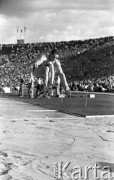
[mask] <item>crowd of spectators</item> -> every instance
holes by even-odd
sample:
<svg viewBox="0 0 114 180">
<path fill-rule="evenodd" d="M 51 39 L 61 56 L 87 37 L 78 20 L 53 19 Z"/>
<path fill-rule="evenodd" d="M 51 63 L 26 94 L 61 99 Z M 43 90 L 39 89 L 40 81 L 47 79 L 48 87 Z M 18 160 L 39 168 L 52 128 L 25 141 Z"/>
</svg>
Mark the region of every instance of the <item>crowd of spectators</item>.
<svg viewBox="0 0 114 180">
<path fill-rule="evenodd" d="M 113 92 L 114 90 L 114 76 L 107 76 L 109 77 L 99 78 L 95 78 L 83 81 L 73 81 L 69 83 L 69 84 L 71 91 L 79 91 L 94 92 Z"/>
<path fill-rule="evenodd" d="M 110 91 L 113 86 L 111 85 L 113 81 L 111 80 L 113 76 L 109 76 L 113 74 L 114 68 L 113 64 L 114 58 L 114 37 L 105 37 L 105 38 L 85 40 L 83 41 L 73 41 L 63 42 L 41 43 L 37 43 L 18 45 L 20 44 L 12 44 L 6 45 L 4 44 L 0 46 L 0 85 L 2 86 L 15 87 L 19 85 L 19 78 L 23 75 L 25 85 L 29 83 L 30 75 L 30 71 L 34 63 L 42 53 L 50 52 L 53 48 L 57 49 L 60 56 L 61 62 L 69 83 L 71 90 L 98 91 Z"/>
</svg>

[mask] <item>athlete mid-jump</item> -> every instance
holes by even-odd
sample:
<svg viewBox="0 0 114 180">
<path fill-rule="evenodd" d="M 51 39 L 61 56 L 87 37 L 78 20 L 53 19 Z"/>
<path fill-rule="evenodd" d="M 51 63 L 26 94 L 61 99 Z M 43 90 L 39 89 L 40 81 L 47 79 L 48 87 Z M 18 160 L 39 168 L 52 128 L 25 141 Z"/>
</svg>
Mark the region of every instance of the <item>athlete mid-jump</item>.
<svg viewBox="0 0 114 180">
<path fill-rule="evenodd" d="M 53 72 L 54 76 L 55 76 L 55 75 L 59 77 L 60 79 L 60 81 L 59 81 L 64 89 L 66 94 L 66 95 L 71 96 L 71 92 L 69 86 L 67 82 L 66 77 L 61 66 L 59 54 L 58 54 L 56 49 L 52 50 L 52 51 L 49 57 L 49 61 L 52 62 L 52 63 L 54 67 L 54 74 Z"/>
<path fill-rule="evenodd" d="M 71 95 L 69 86 L 68 85 L 64 72 L 63 72 L 59 58 L 59 55 L 55 49 L 53 50 L 52 50 L 50 54 L 46 55 L 42 55 L 35 63 L 33 69 L 33 73 L 35 77 L 42 77 L 44 81 L 44 89 L 46 89 L 53 86 L 54 83 L 55 73 L 56 75 L 61 80 L 57 82 L 61 82 L 61 84 L 63 87 L 65 91 L 66 95 L 70 96 Z"/>
</svg>

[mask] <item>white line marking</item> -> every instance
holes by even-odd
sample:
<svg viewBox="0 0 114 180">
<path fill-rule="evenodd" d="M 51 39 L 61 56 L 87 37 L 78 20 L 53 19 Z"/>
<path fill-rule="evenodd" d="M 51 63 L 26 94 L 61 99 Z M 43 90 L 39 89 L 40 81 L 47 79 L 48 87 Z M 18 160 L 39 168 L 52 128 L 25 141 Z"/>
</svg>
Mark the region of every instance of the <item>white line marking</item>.
<svg viewBox="0 0 114 180">
<path fill-rule="evenodd" d="M 72 95 L 81 94 L 88 94 L 86 95 L 92 94 L 105 95 L 110 95 L 114 96 L 114 93 L 110 93 L 102 92 L 86 92 L 78 91 L 74 91 L 73 90 Z"/>
<path fill-rule="evenodd" d="M 89 116 L 84 116 L 87 118 L 101 118 L 108 117 L 106 118 L 110 117 L 114 117 L 114 115 L 92 115 L 94 116 L 91 115 Z"/>
<path fill-rule="evenodd" d="M 39 112 L 56 112 L 58 110 L 53 110 L 47 109 L 45 110 L 26 110 L 26 111 Z"/>
</svg>

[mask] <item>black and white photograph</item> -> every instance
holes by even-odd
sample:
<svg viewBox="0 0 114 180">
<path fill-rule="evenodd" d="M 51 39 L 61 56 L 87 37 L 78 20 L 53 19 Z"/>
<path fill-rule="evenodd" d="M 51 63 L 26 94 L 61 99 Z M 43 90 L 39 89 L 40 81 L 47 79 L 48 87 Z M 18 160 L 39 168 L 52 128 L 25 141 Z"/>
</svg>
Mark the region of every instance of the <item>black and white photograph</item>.
<svg viewBox="0 0 114 180">
<path fill-rule="evenodd" d="M 114 1 L 112 0 L 0 0 L 0 180 L 114 180 Z"/>
</svg>

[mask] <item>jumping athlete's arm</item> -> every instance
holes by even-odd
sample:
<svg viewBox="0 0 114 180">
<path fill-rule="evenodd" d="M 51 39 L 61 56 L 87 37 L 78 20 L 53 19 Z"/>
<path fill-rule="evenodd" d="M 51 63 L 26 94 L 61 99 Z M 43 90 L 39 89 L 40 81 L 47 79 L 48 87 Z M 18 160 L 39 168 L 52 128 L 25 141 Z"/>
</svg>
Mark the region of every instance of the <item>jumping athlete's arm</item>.
<svg viewBox="0 0 114 180">
<path fill-rule="evenodd" d="M 40 65 L 45 61 L 47 61 L 47 57 L 44 55 L 42 55 L 40 59 L 39 59 L 35 62 L 35 66 L 37 69 L 39 65 Z"/>
</svg>

